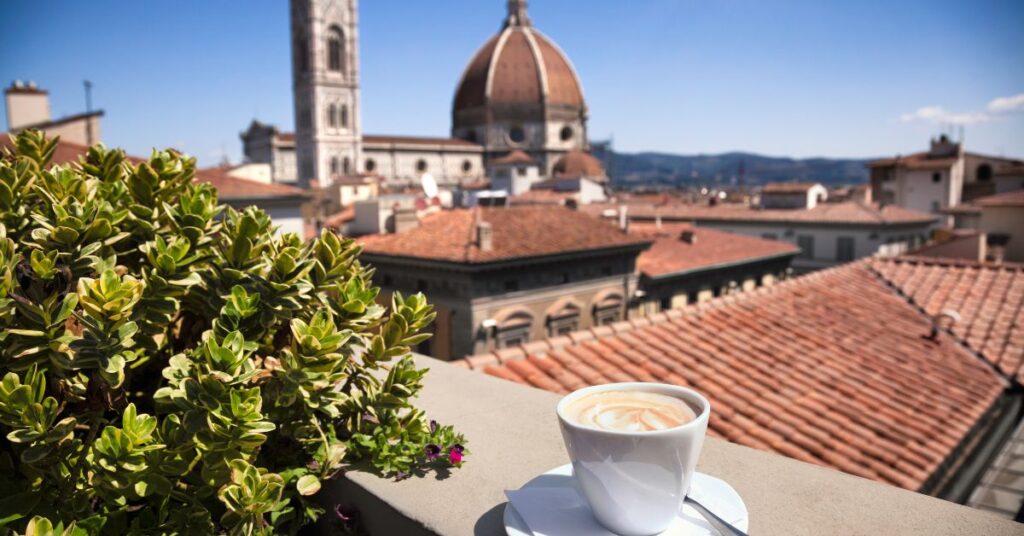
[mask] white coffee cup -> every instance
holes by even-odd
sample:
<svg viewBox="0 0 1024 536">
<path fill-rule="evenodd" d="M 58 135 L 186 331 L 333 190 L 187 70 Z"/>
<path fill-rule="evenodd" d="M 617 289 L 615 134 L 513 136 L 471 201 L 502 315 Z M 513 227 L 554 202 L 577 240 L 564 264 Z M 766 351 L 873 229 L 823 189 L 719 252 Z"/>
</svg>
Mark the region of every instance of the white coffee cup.
<svg viewBox="0 0 1024 536">
<path fill-rule="evenodd" d="M 565 396 L 558 404 L 556 409 L 566 447 L 573 465 L 575 479 L 597 520 L 605 527 L 615 533 L 630 536 L 652 535 L 666 530 L 680 512 L 694 472 L 706 432 L 710 411 L 710 402 L 694 390 L 667 384 L 632 382 L 608 384 L 584 388 Z M 606 391 L 637 391 L 664 395 L 680 399 L 689 405 L 696 415 L 696 419 L 677 427 L 652 431 L 618 431 L 599 429 L 579 424 L 569 419 L 565 412 L 568 405 L 583 396 Z"/>
</svg>

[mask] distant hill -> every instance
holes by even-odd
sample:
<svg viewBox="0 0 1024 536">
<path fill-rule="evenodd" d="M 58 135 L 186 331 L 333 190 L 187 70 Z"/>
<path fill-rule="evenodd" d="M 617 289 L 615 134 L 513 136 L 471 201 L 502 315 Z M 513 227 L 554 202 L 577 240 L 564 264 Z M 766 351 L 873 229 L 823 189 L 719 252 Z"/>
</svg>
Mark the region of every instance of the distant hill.
<svg viewBox="0 0 1024 536">
<path fill-rule="evenodd" d="M 741 164 L 744 170 L 744 182 L 748 186 L 785 181 L 815 181 L 831 186 L 865 183 L 870 176 L 866 167 L 867 159 L 837 159 L 821 158 L 799 159 L 763 156 L 749 153 L 735 152 L 712 155 L 680 155 L 652 152 L 603 154 L 599 147 L 594 154 L 604 160 L 616 185 L 625 186 L 682 186 L 737 185 Z"/>
</svg>

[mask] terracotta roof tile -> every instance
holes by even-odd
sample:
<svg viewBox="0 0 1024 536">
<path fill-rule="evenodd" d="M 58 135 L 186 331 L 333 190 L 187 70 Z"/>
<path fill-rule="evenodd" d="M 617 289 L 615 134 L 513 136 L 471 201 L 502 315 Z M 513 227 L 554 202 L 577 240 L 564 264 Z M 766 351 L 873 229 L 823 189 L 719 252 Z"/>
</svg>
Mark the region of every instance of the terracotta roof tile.
<svg viewBox="0 0 1024 536">
<path fill-rule="evenodd" d="M 659 216 L 666 221 L 730 221 L 788 223 L 887 225 L 892 224 L 937 222 L 937 216 L 892 205 L 881 207 L 875 204 L 856 201 L 847 201 L 836 203 L 821 203 L 810 209 L 763 209 L 733 204 L 721 204 L 716 206 L 678 203 L 660 206 L 641 204 L 628 206 L 628 214 L 631 219 L 644 220 L 654 220 Z M 616 213 L 617 205 L 593 203 L 582 208 L 595 215 Z"/>
<path fill-rule="evenodd" d="M 651 242 L 632 236 L 610 226 L 601 224 L 587 214 L 565 208 L 523 206 L 521 207 L 460 209 L 439 212 L 425 216 L 416 228 L 401 233 L 363 236 L 359 239 L 367 256 L 407 257 L 461 264 L 474 264 L 612 248 L 630 248 L 639 251 Z M 478 221 L 488 222 L 492 227 L 493 248 L 485 251 L 478 246 L 474 231 Z"/>
<path fill-rule="evenodd" d="M 981 207 L 1024 207 L 1024 190 L 1019 190 L 978 198 L 972 201 L 972 204 Z"/>
<path fill-rule="evenodd" d="M 870 267 L 928 314 L 934 315 L 949 309 L 956 311 L 961 319 L 952 326 L 952 332 L 1005 374 L 1024 384 L 1024 359 L 1021 342 L 1024 338 L 1024 265 L 1014 264 L 993 265 L 974 262 L 922 257 L 903 257 L 894 259 L 877 259 L 871 262 Z"/>
<path fill-rule="evenodd" d="M 811 182 L 780 182 L 778 183 L 771 183 L 764 185 L 761 191 L 768 194 L 779 193 L 791 194 L 794 193 L 805 193 L 818 184 Z"/>
<path fill-rule="evenodd" d="M 638 257 L 637 266 L 642 275 L 650 278 L 669 277 L 725 264 L 751 262 L 781 256 L 799 254 L 799 248 L 792 244 L 677 223 L 657 225 L 652 223 L 631 223 L 629 233 L 653 240 L 652 246 Z M 683 232 L 692 233 L 693 241 L 683 240 Z"/>
<path fill-rule="evenodd" d="M 714 409 L 709 432 L 743 445 L 778 452 L 787 456 L 912 489 L 919 489 L 951 454 L 1006 385 L 990 367 L 946 333 L 934 341 L 923 338 L 931 329 L 930 319 L 902 296 L 880 274 L 887 270 L 912 272 L 905 265 L 913 260 L 856 262 L 746 293 L 733 300 L 715 300 L 645 325 L 623 322 L 611 327 L 616 331 L 599 339 L 572 343 L 543 357 L 528 357 L 529 367 L 509 362 L 499 370 L 531 385 L 562 392 L 588 385 L 633 379 L 689 385 L 709 396 Z M 923 287 L 942 286 L 944 277 L 915 275 Z M 1003 305 L 991 310 L 995 319 Z"/>
</svg>

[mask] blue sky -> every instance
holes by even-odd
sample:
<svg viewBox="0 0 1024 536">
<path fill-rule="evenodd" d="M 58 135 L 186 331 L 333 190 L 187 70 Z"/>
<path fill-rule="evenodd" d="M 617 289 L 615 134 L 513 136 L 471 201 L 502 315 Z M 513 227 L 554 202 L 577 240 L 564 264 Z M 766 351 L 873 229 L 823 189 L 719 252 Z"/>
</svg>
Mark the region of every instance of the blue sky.
<svg viewBox="0 0 1024 536">
<path fill-rule="evenodd" d="M 903 1 L 741 0 L 532 0 L 529 10 L 536 26 L 559 43 L 573 61 L 581 77 L 591 113 L 591 138 L 613 138 L 619 151 L 653 150 L 689 154 L 740 150 L 787 156 L 877 156 L 921 150 L 945 122 L 965 123 L 968 149 L 1024 158 L 1024 3 L 1017 0 L 982 1 L 908 0 Z M 225 153 L 235 162 L 241 157 L 238 134 L 254 117 L 292 129 L 288 6 L 285 0 L 143 2 L 124 0 L 49 0 L 45 2 L 2 2 L 0 15 L 0 83 L 29 78 L 50 90 L 55 115 L 84 110 L 82 79 L 94 82 L 94 105 L 105 109 L 103 141 L 145 155 L 152 146 L 182 148 L 212 165 Z M 363 0 L 360 5 L 364 131 L 379 134 L 446 135 L 450 126 L 450 101 L 464 66 L 478 47 L 501 26 L 505 0 Z"/>
</svg>

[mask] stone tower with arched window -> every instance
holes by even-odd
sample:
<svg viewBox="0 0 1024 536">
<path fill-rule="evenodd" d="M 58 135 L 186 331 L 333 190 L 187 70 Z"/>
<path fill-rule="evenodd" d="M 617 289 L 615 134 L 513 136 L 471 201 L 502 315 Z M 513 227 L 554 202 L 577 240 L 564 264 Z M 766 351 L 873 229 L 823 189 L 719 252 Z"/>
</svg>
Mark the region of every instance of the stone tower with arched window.
<svg viewBox="0 0 1024 536">
<path fill-rule="evenodd" d="M 360 109 L 357 0 L 291 0 L 291 22 L 296 143 L 297 177 L 300 186 L 307 186 L 312 178 L 322 185 L 328 184 L 334 177 L 354 173 L 361 158 L 362 139 Z"/>
</svg>

